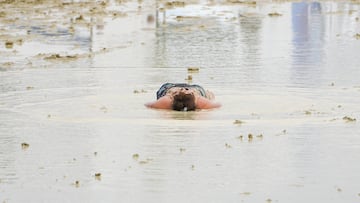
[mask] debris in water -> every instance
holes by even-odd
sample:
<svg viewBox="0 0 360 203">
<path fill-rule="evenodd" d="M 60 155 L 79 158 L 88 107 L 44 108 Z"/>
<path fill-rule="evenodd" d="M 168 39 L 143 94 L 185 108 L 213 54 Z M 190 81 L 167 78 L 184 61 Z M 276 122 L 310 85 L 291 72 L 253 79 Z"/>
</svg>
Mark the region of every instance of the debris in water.
<svg viewBox="0 0 360 203">
<path fill-rule="evenodd" d="M 187 70 L 189 72 L 199 72 L 199 68 L 197 67 L 188 67 Z"/>
<path fill-rule="evenodd" d="M 147 164 L 154 159 L 148 158 L 147 159 L 138 161 L 138 163 L 142 165 Z M 134 154 L 133 157 L 133 159 L 138 160 L 139 159 L 139 155 L 138 154 Z"/>
<path fill-rule="evenodd" d="M 170 2 L 166 2 L 165 4 L 165 7 L 169 9 L 176 7 L 183 7 L 185 6 L 185 2 L 181 1 L 174 1 Z"/>
<path fill-rule="evenodd" d="M 152 160 L 150 159 L 145 159 L 147 160 L 143 160 L 139 161 L 139 164 L 144 165 L 142 164 L 147 164 Z"/>
<path fill-rule="evenodd" d="M 76 21 L 80 21 L 84 20 L 84 17 L 81 15 L 75 18 Z"/>
<path fill-rule="evenodd" d="M 234 124 L 236 124 L 240 125 L 244 123 L 244 122 L 240 120 L 236 120 L 235 119 Z"/>
<path fill-rule="evenodd" d="M 108 110 L 107 107 L 103 106 L 99 109 L 105 113 L 107 113 Z"/>
<path fill-rule="evenodd" d="M 245 196 L 251 195 L 251 192 L 243 192 L 239 194 L 242 195 L 247 195 Z"/>
<path fill-rule="evenodd" d="M 345 120 L 347 122 L 354 122 L 357 120 L 355 118 L 351 118 L 351 117 L 346 116 L 342 118 L 344 119 L 342 120 Z"/>
<path fill-rule="evenodd" d="M 193 79 L 192 76 L 193 75 L 188 75 L 188 76 L 185 80 L 191 81 Z"/>
<path fill-rule="evenodd" d="M 230 144 L 226 143 L 225 142 L 225 147 L 228 148 L 232 148 L 232 146 Z"/>
<path fill-rule="evenodd" d="M 311 115 L 312 114 L 311 111 L 307 110 L 305 112 L 306 115 Z"/>
<path fill-rule="evenodd" d="M 9 49 L 13 48 L 14 42 L 10 41 L 6 41 L 5 43 L 5 47 Z"/>
<path fill-rule="evenodd" d="M 27 89 L 25 90 L 33 90 L 35 88 L 31 86 L 29 86 L 25 88 Z"/>
<path fill-rule="evenodd" d="M 185 152 L 187 150 L 184 148 L 180 148 L 179 151 L 181 152 Z"/>
<path fill-rule="evenodd" d="M 262 139 L 263 138 L 263 134 L 260 134 L 256 136 L 257 138 Z"/>
<path fill-rule="evenodd" d="M 7 62 L 0 64 L 0 71 L 2 68 L 5 69 L 10 68 L 15 64 L 12 62 Z"/>
<path fill-rule="evenodd" d="M 138 160 L 139 156 L 139 154 L 133 154 L 132 157 L 133 159 Z"/>
<path fill-rule="evenodd" d="M 21 143 L 21 145 L 22 149 L 26 149 L 29 148 L 30 145 L 29 144 L 24 142 L 25 143 Z"/>
<path fill-rule="evenodd" d="M 134 90 L 133 93 L 135 94 L 142 93 L 146 93 L 147 91 L 143 89 L 139 90 Z"/>
<path fill-rule="evenodd" d="M 227 0 L 228 3 L 237 4 L 245 4 L 252 5 L 256 5 L 256 1 L 248 1 L 244 0 L 246 1 L 236 0 Z"/>
<path fill-rule="evenodd" d="M 78 58 L 78 55 L 68 55 L 62 56 L 59 54 L 52 54 L 49 56 L 44 57 L 44 60 L 48 60 L 63 59 L 74 59 Z"/>
<path fill-rule="evenodd" d="M 276 136 L 285 135 L 287 132 L 285 128 L 284 130 L 281 131 L 283 132 L 276 134 Z"/>
<path fill-rule="evenodd" d="M 95 173 L 95 179 L 97 180 L 101 180 L 101 173 Z"/>
<path fill-rule="evenodd" d="M 147 23 L 153 23 L 155 20 L 154 16 L 152 15 L 148 15 L 147 18 Z"/>
<path fill-rule="evenodd" d="M 273 17 L 277 17 L 282 16 L 282 14 L 275 12 L 271 13 L 269 13 L 268 16 Z"/>
<path fill-rule="evenodd" d="M 358 33 L 353 36 L 358 40 L 360 39 L 360 33 Z"/>
<path fill-rule="evenodd" d="M 249 135 L 248 133 L 248 140 L 251 141 L 252 141 L 253 137 L 254 136 L 250 133 Z"/>
</svg>

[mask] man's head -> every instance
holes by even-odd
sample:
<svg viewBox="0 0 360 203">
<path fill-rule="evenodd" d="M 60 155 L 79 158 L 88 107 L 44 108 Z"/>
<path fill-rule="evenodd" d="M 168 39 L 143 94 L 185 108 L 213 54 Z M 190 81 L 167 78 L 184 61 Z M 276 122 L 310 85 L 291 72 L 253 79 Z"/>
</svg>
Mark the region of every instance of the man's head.
<svg viewBox="0 0 360 203">
<path fill-rule="evenodd" d="M 186 92 L 182 91 L 181 91 L 177 94 L 173 95 L 173 100 L 172 109 L 178 111 L 191 111 L 195 110 L 196 106 L 195 105 L 195 97 L 193 93 Z"/>
</svg>

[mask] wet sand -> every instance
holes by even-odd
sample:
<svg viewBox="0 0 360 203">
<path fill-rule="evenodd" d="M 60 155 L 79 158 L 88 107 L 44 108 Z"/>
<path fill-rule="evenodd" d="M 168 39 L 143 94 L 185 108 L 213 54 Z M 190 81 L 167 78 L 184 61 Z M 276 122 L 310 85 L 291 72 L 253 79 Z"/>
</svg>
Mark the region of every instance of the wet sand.
<svg viewBox="0 0 360 203">
<path fill-rule="evenodd" d="M 0 3 L 0 202 L 356 202 L 360 201 L 360 106 L 360 57 L 360 1 L 331 1 L 309 2 L 287 1 L 156 1 L 106 1 L 100 2 L 74 1 L 33 1 L 23 2 L 7 0 Z M 155 93 L 163 82 L 185 82 L 202 85 L 215 93 L 217 100 L 223 105 L 220 109 L 191 112 L 180 112 L 146 109 L 143 104 L 155 99 Z M 188 71 L 191 66 L 197 71 Z"/>
</svg>

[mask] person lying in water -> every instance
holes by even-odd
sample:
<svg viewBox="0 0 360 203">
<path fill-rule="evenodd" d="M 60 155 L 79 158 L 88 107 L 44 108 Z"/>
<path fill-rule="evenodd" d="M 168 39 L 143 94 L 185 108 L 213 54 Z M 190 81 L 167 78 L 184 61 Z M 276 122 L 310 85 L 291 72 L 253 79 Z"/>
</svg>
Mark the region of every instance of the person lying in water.
<svg viewBox="0 0 360 203">
<path fill-rule="evenodd" d="M 193 111 L 197 109 L 208 109 L 217 108 L 221 106 L 221 104 L 214 101 L 215 97 L 213 93 L 204 89 L 204 88 L 198 85 L 191 85 L 184 83 L 164 83 L 157 92 L 157 100 L 152 102 L 147 103 L 144 105 L 151 108 L 162 109 L 170 109 L 178 111 Z"/>
</svg>

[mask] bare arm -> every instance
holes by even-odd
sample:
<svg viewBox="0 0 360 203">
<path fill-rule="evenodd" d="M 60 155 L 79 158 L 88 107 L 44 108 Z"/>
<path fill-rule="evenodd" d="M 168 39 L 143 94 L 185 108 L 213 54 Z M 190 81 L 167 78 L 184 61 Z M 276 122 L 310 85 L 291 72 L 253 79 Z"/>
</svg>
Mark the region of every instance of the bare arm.
<svg viewBox="0 0 360 203">
<path fill-rule="evenodd" d="M 147 103 L 144 105 L 150 108 L 163 109 L 171 109 L 172 102 L 170 98 L 168 96 L 164 96 L 155 101 Z"/>
<path fill-rule="evenodd" d="M 198 97 L 196 103 L 196 107 L 199 109 L 208 109 L 217 108 L 221 107 L 221 104 L 219 102 L 215 102 L 211 100 L 207 99 L 203 97 Z"/>
</svg>

